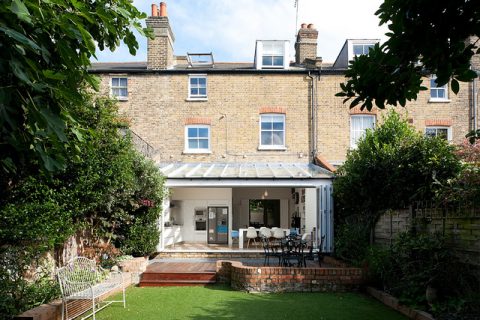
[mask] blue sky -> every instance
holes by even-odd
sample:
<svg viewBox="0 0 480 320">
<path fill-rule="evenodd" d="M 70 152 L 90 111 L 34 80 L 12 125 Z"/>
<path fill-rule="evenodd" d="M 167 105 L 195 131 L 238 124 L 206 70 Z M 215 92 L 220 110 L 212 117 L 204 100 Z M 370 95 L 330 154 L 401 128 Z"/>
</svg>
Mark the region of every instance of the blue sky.
<svg viewBox="0 0 480 320">
<path fill-rule="evenodd" d="M 318 41 L 318 54 L 326 62 L 333 62 L 347 38 L 378 38 L 383 40 L 387 28 L 378 26 L 378 19 L 374 14 L 383 0 L 298 0 L 298 26 L 295 25 L 296 15 L 295 0 L 166 0 L 169 19 L 175 37 L 174 50 L 176 55 L 184 55 L 188 52 L 213 52 L 215 61 L 232 62 L 252 62 L 256 40 L 274 39 L 281 40 L 290 40 L 292 54 L 296 31 L 301 23 L 313 23 L 319 32 Z M 131 56 L 123 45 L 113 53 L 109 51 L 97 52 L 98 61 L 106 62 L 137 61 L 146 61 L 146 39 L 138 37 L 140 48 L 136 56 Z M 159 4 L 160 1 L 134 0 L 134 5 L 142 11 L 150 15 L 152 2 Z"/>
</svg>

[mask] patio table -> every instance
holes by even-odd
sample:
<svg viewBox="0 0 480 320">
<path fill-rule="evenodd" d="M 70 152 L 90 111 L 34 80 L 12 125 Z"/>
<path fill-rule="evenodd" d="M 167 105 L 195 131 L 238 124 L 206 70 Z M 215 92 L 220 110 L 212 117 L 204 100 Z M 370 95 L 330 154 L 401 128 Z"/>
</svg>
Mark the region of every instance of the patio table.
<svg viewBox="0 0 480 320">
<path fill-rule="evenodd" d="M 304 250 L 306 247 L 306 242 L 300 239 L 287 238 L 281 242 L 281 264 L 288 267 L 295 266 L 291 262 L 293 259 L 298 267 L 306 266 L 306 262 Z"/>
</svg>

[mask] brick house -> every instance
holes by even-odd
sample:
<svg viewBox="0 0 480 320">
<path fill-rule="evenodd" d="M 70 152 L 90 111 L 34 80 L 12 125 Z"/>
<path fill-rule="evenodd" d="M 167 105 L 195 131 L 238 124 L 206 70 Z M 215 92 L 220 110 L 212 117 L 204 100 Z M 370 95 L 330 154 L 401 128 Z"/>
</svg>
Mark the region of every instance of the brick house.
<svg viewBox="0 0 480 320">
<path fill-rule="evenodd" d="M 174 56 L 174 34 L 169 23 L 165 4 L 161 3 L 159 8 L 154 4 L 146 24 L 154 30 L 155 40 L 148 40 L 147 62 L 95 63 L 90 71 L 101 76 L 102 93 L 119 99 L 120 111 L 131 121 L 131 130 L 151 147 L 152 155 L 166 177 L 166 184 L 170 191 L 170 198 L 164 204 L 164 211 L 160 225 L 162 232 L 158 251 L 180 241 L 214 244 L 232 244 L 231 231 L 253 226 L 290 228 L 294 224 L 301 233 L 314 231 L 315 238 L 325 237 L 323 251 L 333 251 L 333 209 L 331 196 L 334 165 L 340 165 L 345 159 L 347 150 L 355 147 L 357 140 L 367 128 L 373 128 L 381 118 L 379 109 L 369 112 L 351 109 L 335 96 L 344 77 L 345 70 L 354 55 L 368 53 L 368 47 L 379 41 L 374 39 L 347 39 L 335 63 L 326 63 L 317 57 L 317 31 L 313 25 L 303 24 L 297 35 L 294 57 L 290 57 L 290 42 L 285 40 L 257 40 L 251 63 L 232 63 L 216 62 L 212 53 L 190 53 L 185 56 Z M 421 93 L 418 100 L 399 110 L 407 113 L 412 125 L 429 135 L 440 135 L 455 143 L 460 142 L 472 125 L 471 87 L 462 86 L 458 95 L 449 94 L 448 86 L 438 88 L 427 77 L 424 84 L 431 89 Z"/>
</svg>

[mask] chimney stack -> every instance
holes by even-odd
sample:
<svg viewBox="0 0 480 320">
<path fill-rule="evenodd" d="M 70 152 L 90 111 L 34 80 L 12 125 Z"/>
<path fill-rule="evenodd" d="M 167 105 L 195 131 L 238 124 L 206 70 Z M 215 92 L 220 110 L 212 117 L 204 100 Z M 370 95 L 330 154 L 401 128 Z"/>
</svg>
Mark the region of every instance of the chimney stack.
<svg viewBox="0 0 480 320">
<path fill-rule="evenodd" d="M 156 4 L 152 4 L 151 7 L 151 16 L 158 16 L 158 8 Z"/>
<path fill-rule="evenodd" d="M 175 60 L 173 49 L 175 38 L 170 26 L 167 14 L 166 3 L 161 1 L 159 9 L 156 4 L 152 4 L 151 11 L 151 16 L 147 18 L 146 22 L 147 26 L 153 29 L 154 39 L 147 39 L 147 69 L 159 70 L 166 69 L 173 67 Z"/>
<path fill-rule="evenodd" d="M 166 4 L 165 2 L 161 2 L 160 5 L 160 14 L 158 14 L 162 17 L 167 17 L 167 11 Z"/>
<path fill-rule="evenodd" d="M 316 61 L 317 57 L 317 46 L 318 32 L 315 28 L 313 24 L 302 23 L 301 28 L 298 32 L 295 47 L 296 54 L 295 55 L 296 64 L 305 64 L 305 60 Z"/>
</svg>

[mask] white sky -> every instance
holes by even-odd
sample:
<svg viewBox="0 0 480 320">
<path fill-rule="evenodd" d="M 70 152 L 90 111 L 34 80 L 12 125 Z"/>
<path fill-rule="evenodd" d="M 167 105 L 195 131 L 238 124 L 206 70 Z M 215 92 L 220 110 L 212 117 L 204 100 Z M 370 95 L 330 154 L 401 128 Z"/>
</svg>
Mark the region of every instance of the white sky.
<svg viewBox="0 0 480 320">
<path fill-rule="evenodd" d="M 373 14 L 383 1 L 379 0 L 298 0 L 298 26 L 295 28 L 296 13 L 295 0 L 166 0 L 168 17 L 175 37 L 174 50 L 175 55 L 184 55 L 188 52 L 213 52 L 215 62 L 253 62 L 255 40 L 290 40 L 292 55 L 296 32 L 301 23 L 313 23 L 319 32 L 317 53 L 326 63 L 334 61 L 346 39 L 385 39 L 384 34 L 387 30 L 385 26 L 378 27 L 379 19 Z M 136 56 L 131 56 L 125 46 L 120 47 L 113 53 L 109 51 L 97 52 L 98 61 L 107 62 L 136 61 L 146 61 L 146 39 L 137 36 L 140 46 Z M 133 0 L 138 9 L 150 15 L 152 2 L 159 4 L 160 0 Z"/>
</svg>

